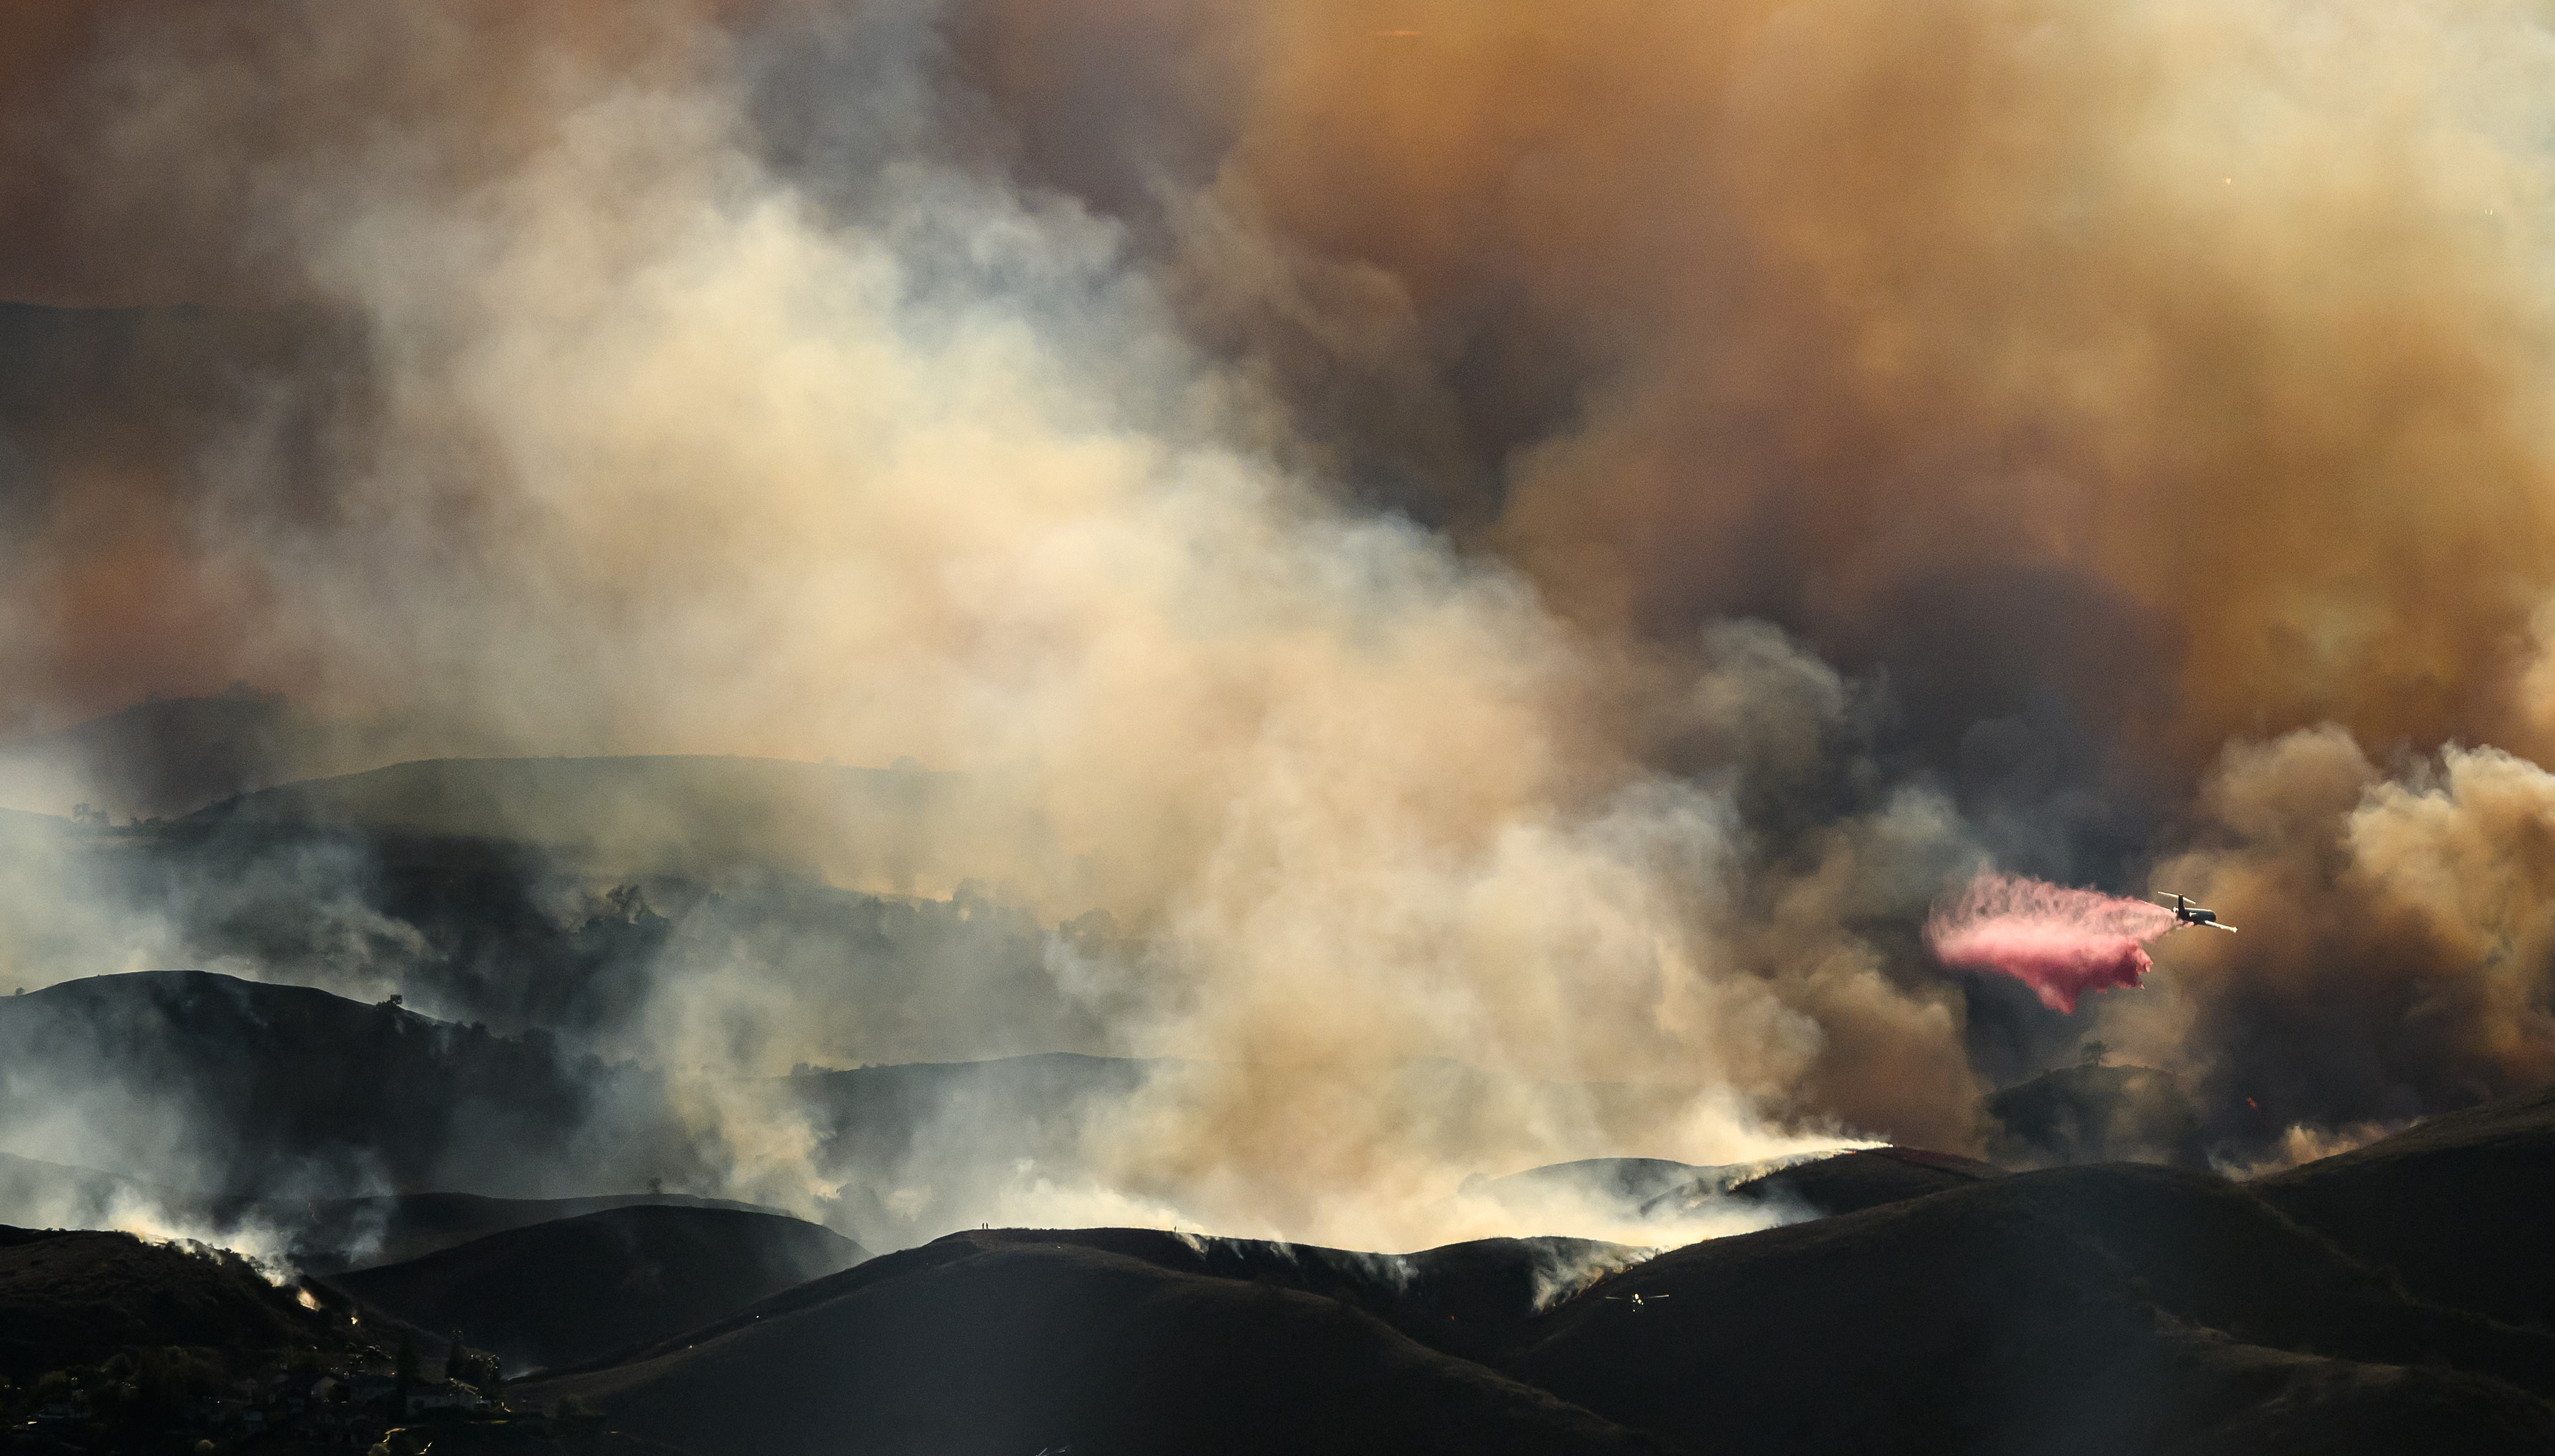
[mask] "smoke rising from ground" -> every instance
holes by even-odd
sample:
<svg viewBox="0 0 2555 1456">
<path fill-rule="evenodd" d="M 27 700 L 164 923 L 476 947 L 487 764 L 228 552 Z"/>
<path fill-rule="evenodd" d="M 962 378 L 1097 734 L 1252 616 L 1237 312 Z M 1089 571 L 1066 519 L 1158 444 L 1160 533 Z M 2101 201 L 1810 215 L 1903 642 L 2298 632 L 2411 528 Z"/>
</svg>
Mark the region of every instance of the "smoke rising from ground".
<svg viewBox="0 0 2555 1456">
<path fill-rule="evenodd" d="M 29 5 L 10 20 L 4 192 L 32 222 L 2 290 L 49 303 L 224 305 L 73 390 L 39 370 L 4 382 L 8 539 L 0 654 L 26 727 L 244 677 L 425 752 L 713 753 L 962 770 L 990 810 L 914 846 L 919 880 L 846 854 L 829 891 L 918 893 L 999 996 L 864 1002 L 879 963 L 847 902 L 770 934 L 687 904 L 634 972 L 608 1049 L 695 1072 L 1049 1049 L 1182 1059 L 1076 1147 L 1094 1197 L 1331 1243 L 1418 1239 L 1464 1174 L 1608 1152 L 1736 1162 L 1858 1132 L 1969 1152 L 1982 1090 L 2073 1046 L 2055 1020 L 1931 967 L 1917 933 L 1926 908 L 1982 858 L 2066 881 L 2159 876 L 2248 927 L 2165 955 L 2149 997 L 2097 1003 L 2115 1045 L 2200 1080 L 2230 1139 L 2422 1113 L 2551 1076 L 2531 763 L 2543 748 L 2549 546 L 2545 101 L 2555 43 L 2525 9 L 1975 0 L 1918 14 L 1874 4 L 935 4 L 338 7 L 277 0 L 245 7 Z M 816 1134 L 713 1079 L 678 1104 L 753 1188 L 782 1188 Z M 1482 1072 L 1479 1096 L 1413 1086 L 1441 1058 Z M 362 924 L 370 867 L 312 868 L 359 891 L 329 923 Z M 2403 743 L 2430 767 L 2381 773 L 2357 746 Z"/>
<path fill-rule="evenodd" d="M 481 118 L 440 112 L 315 165 L 274 220 L 304 286 L 367 321 L 364 431 L 338 442 L 321 509 L 284 511 L 261 490 L 270 442 L 245 429 L 202 463 L 198 527 L 297 602 L 255 646 L 347 708 L 428 706 L 464 737 L 884 759 L 912 748 L 1006 786 L 1059 847 L 972 845 L 979 866 L 1051 912 L 1106 907 L 1149 926 L 1132 996 L 1092 1049 L 1184 1054 L 1202 1069 L 1095 1136 L 1102 1183 L 1171 1199 L 1227 1226 L 1389 1244 L 1417 1236 L 1389 1217 L 1477 1170 L 1618 1146 L 1720 1161 L 1793 1144 L 1754 1110 L 1825 1124 L 1839 1109 L 1786 1105 L 1828 1053 L 1814 1007 L 1857 1018 L 1948 1097 L 1932 1107 L 1865 1093 L 1853 1113 L 1958 1137 L 1968 1086 L 1952 1017 L 1900 994 L 1812 910 L 1800 931 L 1837 942 L 1819 964 L 1795 968 L 1725 901 L 1752 874 L 1731 789 L 1653 776 L 1580 712 L 1616 672 L 1540 609 L 1527 582 L 1402 522 L 1343 513 L 1249 444 L 1274 428 L 1247 382 L 1199 364 L 1115 224 L 890 136 L 849 215 L 821 215 L 753 158 L 726 80 L 565 67 L 535 145 L 456 184 L 442 167 Z M 314 67 L 328 96 L 414 46 L 437 87 L 435 25 L 383 37 L 312 8 L 292 17 L 313 52 L 216 59 L 181 24 L 114 60 L 158 98 L 133 146 L 221 132 L 244 66 Z M 823 1055 L 800 1005 L 837 989 L 750 959 L 667 988 L 644 1050 L 669 1067 L 768 1069 Z M 747 1110 L 709 1077 L 674 1104 L 756 1189 L 808 1156 L 808 1137 Z M 1425 1089 L 1378 1098 L 1377 1077 L 1454 1056 L 1487 1068 L 1497 1099 L 1448 1122 Z M 880 10 L 857 22 L 873 47 L 925 47 L 920 19 Z M 1819 674 L 1772 640 L 1706 670 Z M 665 34 L 717 73 L 723 45 L 676 16 Z M 1565 1090 L 1598 1080 L 1659 1089 L 1631 1110 Z M 1734 707 L 1680 708 L 1699 730 Z M 1772 712 L 1743 680 L 1729 701 Z"/>
</svg>

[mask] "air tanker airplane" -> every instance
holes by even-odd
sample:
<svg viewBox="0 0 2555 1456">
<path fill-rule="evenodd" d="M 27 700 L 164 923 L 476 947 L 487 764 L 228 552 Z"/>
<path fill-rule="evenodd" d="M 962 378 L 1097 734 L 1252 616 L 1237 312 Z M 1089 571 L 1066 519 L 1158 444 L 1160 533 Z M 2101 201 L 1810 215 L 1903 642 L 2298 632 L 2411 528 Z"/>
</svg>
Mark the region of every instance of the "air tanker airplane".
<svg viewBox="0 0 2555 1456">
<path fill-rule="evenodd" d="M 2221 922 L 2213 910 L 2192 905 L 2183 895 L 2155 892 L 2155 897 L 2160 901 L 2169 902 L 2174 910 L 2178 922 L 2222 930 L 2232 933 L 2237 932 L 2238 927 Z"/>
</svg>

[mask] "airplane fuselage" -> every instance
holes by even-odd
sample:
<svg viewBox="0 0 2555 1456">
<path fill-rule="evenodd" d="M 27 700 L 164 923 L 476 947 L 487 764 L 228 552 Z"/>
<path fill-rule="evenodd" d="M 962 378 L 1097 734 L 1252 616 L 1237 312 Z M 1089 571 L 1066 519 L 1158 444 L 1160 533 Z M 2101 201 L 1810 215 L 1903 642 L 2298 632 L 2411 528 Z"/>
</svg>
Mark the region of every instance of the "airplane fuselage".
<svg viewBox="0 0 2555 1456">
<path fill-rule="evenodd" d="M 2178 924 L 2197 925 L 2235 933 L 2238 928 L 2220 920 L 2215 911 L 2191 904 L 2186 897 L 2176 894 L 2169 897 L 2159 891 L 2155 897 L 2160 900 L 2170 899 Z"/>
</svg>

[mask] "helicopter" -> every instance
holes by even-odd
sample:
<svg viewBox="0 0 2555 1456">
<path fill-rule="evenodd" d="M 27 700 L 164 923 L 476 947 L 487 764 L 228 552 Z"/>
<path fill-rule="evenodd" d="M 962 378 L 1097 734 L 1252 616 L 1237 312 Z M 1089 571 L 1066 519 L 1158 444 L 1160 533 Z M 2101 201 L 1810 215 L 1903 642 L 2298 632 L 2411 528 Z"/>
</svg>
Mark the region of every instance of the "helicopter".
<svg viewBox="0 0 2555 1456">
<path fill-rule="evenodd" d="M 2183 895 L 2155 892 L 2153 896 L 2160 901 L 2169 903 L 2174 911 L 2178 923 L 2195 925 L 2237 933 L 2238 927 L 2221 921 L 2214 910 L 2193 905 Z"/>
</svg>

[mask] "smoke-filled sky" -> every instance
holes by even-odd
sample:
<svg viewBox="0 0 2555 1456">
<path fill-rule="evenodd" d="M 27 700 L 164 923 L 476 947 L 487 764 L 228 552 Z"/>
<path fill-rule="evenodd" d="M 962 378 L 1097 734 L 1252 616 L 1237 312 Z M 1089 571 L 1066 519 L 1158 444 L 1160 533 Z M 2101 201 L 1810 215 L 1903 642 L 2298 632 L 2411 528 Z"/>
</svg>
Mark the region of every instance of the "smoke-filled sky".
<svg viewBox="0 0 2555 1456">
<path fill-rule="evenodd" d="M 1323 1193 L 1445 1161 L 1362 1093 L 1366 1067 L 1445 1055 L 1536 1080 L 1711 1087 L 1674 1127 L 1538 1128 L 1503 1152 L 1737 1156 L 1837 1130 L 1974 1149 L 1978 1094 L 2100 1036 L 2280 1129 L 2407 1117 L 2555 1079 L 2555 20 L 2525 3 L 1482 0 L 871 0 L 345 6 L 25 1 L 0 18 L 0 297 L 50 307 L 0 309 L 0 714 L 26 732 L 239 678 L 452 751 L 735 753 L 966 770 L 1042 833 L 953 848 L 1054 921 L 1105 907 L 1157 948 L 1111 991 L 1110 1045 L 1251 1067 L 1161 1113 L 1144 1152 L 1290 1227 L 1319 1226 Z M 2146 990 L 2098 997 L 2069 1021 L 1930 961 L 1916 937 L 1927 906 L 1986 862 L 2070 883 L 2187 891 L 2247 933 L 2164 941 Z M 807 987 L 766 980 L 729 1014 L 783 1033 Z"/>
</svg>

